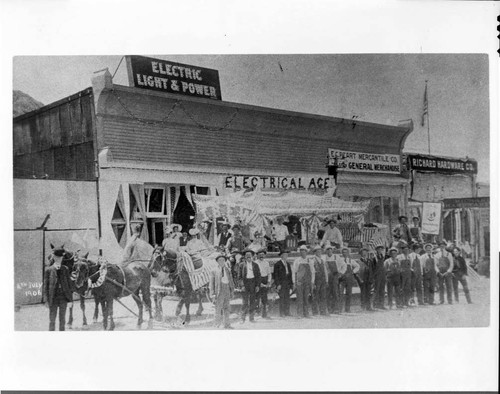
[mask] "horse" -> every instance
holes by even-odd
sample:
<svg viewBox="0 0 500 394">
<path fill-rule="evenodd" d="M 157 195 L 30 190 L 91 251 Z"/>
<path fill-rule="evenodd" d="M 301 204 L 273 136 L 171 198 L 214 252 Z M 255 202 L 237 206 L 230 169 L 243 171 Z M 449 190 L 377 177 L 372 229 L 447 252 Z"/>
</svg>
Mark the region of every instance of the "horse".
<svg viewBox="0 0 500 394">
<path fill-rule="evenodd" d="M 167 271 L 170 278 L 169 283 L 173 283 L 180 300 L 176 308 L 175 316 L 179 317 L 184 305 L 187 313 L 184 322 L 186 325 L 191 321 L 190 308 L 192 297 L 194 297 L 198 303 L 198 308 L 195 316 L 201 316 L 203 311 L 202 299 L 204 294 L 206 294 L 206 284 L 197 290 L 194 290 L 187 270 L 184 263 L 182 265 L 182 253 L 167 249 L 162 251 L 153 258 L 149 266 L 153 275 L 157 275 L 162 271 Z M 192 259 L 195 270 L 201 268 L 203 265 L 202 259 Z M 161 301 L 163 295 L 157 292 L 155 299 L 155 304 L 157 308 L 161 308 Z M 160 316 L 161 311 L 158 315 Z"/>
<path fill-rule="evenodd" d="M 77 252 L 71 252 L 64 249 L 64 244 L 59 247 L 64 250 L 62 265 L 66 266 L 70 273 L 70 281 L 71 291 L 79 295 L 80 307 L 82 311 L 83 319 L 83 328 L 87 327 L 87 321 L 85 313 L 85 295 L 88 289 L 87 281 L 80 280 L 76 280 L 76 275 L 75 270 L 78 271 L 82 269 L 82 262 L 81 262 Z M 68 328 L 71 329 L 73 322 L 73 306 L 71 303 L 68 309 L 69 309 L 69 316 L 67 324 Z M 53 254 L 51 253 L 48 258 L 50 265 L 53 263 Z M 53 251 L 55 248 L 51 242 L 50 246 Z M 85 257 L 86 258 L 88 256 L 88 252 Z"/>
<path fill-rule="evenodd" d="M 162 301 L 164 297 L 170 294 L 168 291 L 168 287 L 174 286 L 174 279 L 175 272 L 169 272 L 167 266 L 163 261 L 165 257 L 163 254 L 163 248 L 157 247 L 154 251 L 150 262 L 148 266 L 151 272 L 152 278 L 151 284 L 153 293 L 153 297 L 155 305 L 155 311 L 154 316 L 156 321 L 163 321 L 163 314 Z M 175 267 L 174 263 L 173 267 Z"/>
<path fill-rule="evenodd" d="M 143 303 L 149 313 L 148 328 L 152 328 L 153 321 L 150 292 L 151 278 L 151 272 L 144 264 L 139 261 L 134 261 L 124 264 L 111 264 L 105 261 L 96 263 L 92 263 L 88 265 L 88 273 L 89 285 L 92 290 L 94 296 L 97 304 L 101 304 L 103 311 L 103 326 L 106 331 L 109 323 L 109 331 L 114 330 L 115 326 L 113 315 L 113 300 L 123 297 L 132 296 L 138 307 L 139 312 L 138 315 L 137 328 L 140 329 L 143 322 Z"/>
</svg>

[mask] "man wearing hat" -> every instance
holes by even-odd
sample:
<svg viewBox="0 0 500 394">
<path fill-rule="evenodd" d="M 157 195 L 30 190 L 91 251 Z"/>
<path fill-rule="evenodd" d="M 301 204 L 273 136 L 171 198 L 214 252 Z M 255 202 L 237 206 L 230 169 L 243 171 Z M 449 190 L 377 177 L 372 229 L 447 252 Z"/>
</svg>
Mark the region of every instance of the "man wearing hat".
<svg viewBox="0 0 500 394">
<path fill-rule="evenodd" d="M 433 245 L 429 243 L 424 245 L 425 253 L 420 256 L 420 264 L 422 268 L 423 290 L 423 301 L 430 305 L 434 305 L 434 293 L 436 285 L 437 277 L 436 277 L 438 269 L 437 268 L 437 262 L 433 253 Z"/>
<path fill-rule="evenodd" d="M 267 253 L 265 249 L 262 249 L 257 252 L 257 258 L 255 261 L 259 267 L 260 274 L 261 278 L 260 289 L 258 295 L 258 304 L 259 300 L 262 308 L 262 318 L 268 318 L 267 312 L 268 302 L 268 290 L 271 286 L 272 278 L 272 274 L 270 265 L 268 261 L 264 260 L 265 254 Z"/>
<path fill-rule="evenodd" d="M 422 282 L 423 272 L 420 258 L 421 244 L 415 243 L 412 247 L 413 251 L 410 253 L 411 267 L 412 275 L 411 284 L 412 298 L 411 302 L 415 304 L 414 297 L 416 294 L 418 305 L 423 305 L 423 291 Z"/>
<path fill-rule="evenodd" d="M 193 228 L 188 231 L 191 237 L 186 246 L 186 251 L 191 255 L 197 254 L 202 252 L 202 251 L 206 249 L 206 247 L 202 240 L 199 238 L 200 230 L 196 228 Z"/>
<path fill-rule="evenodd" d="M 325 262 L 328 270 L 327 293 L 328 307 L 329 313 L 339 313 L 339 272 L 336 259 L 334 252 L 335 247 L 328 242 L 325 249 L 326 253 Z"/>
<path fill-rule="evenodd" d="M 439 290 L 440 300 L 440 304 L 444 304 L 444 298 L 445 286 L 446 288 L 447 298 L 448 304 L 453 304 L 452 295 L 452 272 L 454 267 L 453 256 L 450 252 L 445 249 L 447 245 L 445 241 L 439 241 L 439 250 L 435 257 L 437 261 L 438 272 L 437 273 L 437 278 Z"/>
<path fill-rule="evenodd" d="M 273 279 L 279 295 L 279 309 L 280 317 L 290 316 L 290 292 L 293 286 L 292 267 L 287 260 L 288 256 L 288 251 L 285 249 L 280 249 L 280 259 L 274 265 Z"/>
<path fill-rule="evenodd" d="M 292 271 L 292 276 L 297 297 L 297 318 L 305 317 L 309 317 L 309 297 L 311 294 L 314 286 L 315 272 L 314 264 L 307 257 L 308 250 L 306 246 L 302 245 L 298 249 L 300 256 L 294 260 Z"/>
<path fill-rule="evenodd" d="M 313 296 L 312 309 L 313 314 L 328 315 L 327 308 L 327 292 L 328 274 L 326 262 L 322 258 L 322 247 L 318 245 L 313 248 L 314 255 L 312 259 L 314 264 L 315 273 L 314 286 Z"/>
<path fill-rule="evenodd" d="M 343 247 L 343 239 L 342 235 L 340 231 L 336 226 L 337 222 L 335 219 L 329 219 L 327 222 L 328 227 L 325 232 L 320 243 L 320 246 L 325 246 L 328 242 L 333 245 L 339 248 Z"/>
<path fill-rule="evenodd" d="M 401 215 L 398 219 L 399 221 L 399 225 L 394 228 L 393 233 L 394 239 L 398 241 L 404 241 L 408 244 L 410 243 L 412 238 L 411 235 L 409 228 L 407 224 L 407 218 L 405 215 Z"/>
<path fill-rule="evenodd" d="M 401 269 L 400 262 L 398 258 L 398 249 L 394 247 L 390 247 L 389 252 L 390 257 L 385 261 L 384 266 L 387 273 L 387 283 L 388 303 L 390 310 L 393 306 L 393 298 L 395 298 L 396 306 L 397 308 L 401 308 Z"/>
<path fill-rule="evenodd" d="M 358 282 L 360 289 L 361 305 L 362 309 L 370 311 L 373 310 L 371 303 L 371 291 L 373 284 L 373 260 L 368 257 L 369 252 L 367 248 L 361 248 L 361 257 L 359 263 L 360 268 L 358 276 L 359 280 Z"/>
<path fill-rule="evenodd" d="M 216 261 L 218 265 L 210 274 L 209 288 L 211 296 L 215 301 L 215 326 L 219 328 L 222 323 L 225 329 L 231 329 L 229 318 L 230 301 L 234 294 L 234 288 L 235 288 L 232 276 L 229 268 L 227 265 L 227 257 L 223 254 L 216 255 Z"/>
<path fill-rule="evenodd" d="M 227 222 L 221 222 L 222 230 L 219 236 L 218 246 L 224 248 L 228 247 L 227 246 L 228 242 L 232 235 L 230 231 L 229 232 L 231 225 Z"/>
<path fill-rule="evenodd" d="M 240 225 L 236 224 L 232 227 L 233 233 L 233 234 L 230 238 L 226 246 L 228 250 L 231 250 L 236 249 L 241 253 L 246 249 L 250 242 L 242 235 Z"/>
<path fill-rule="evenodd" d="M 253 260 L 255 253 L 254 251 L 247 249 L 244 252 L 244 257 L 240 263 L 239 282 L 242 283 L 242 299 L 243 301 L 241 319 L 241 323 L 244 323 L 248 313 L 250 322 L 254 322 L 256 296 L 260 288 L 261 278 L 259 267 Z"/>
<path fill-rule="evenodd" d="M 162 246 L 164 250 L 172 250 L 176 252 L 179 250 L 180 244 L 180 239 L 178 238 L 174 238 L 173 235 L 172 231 L 171 226 L 167 226 L 165 234 L 165 237 L 162 243 Z"/>
<path fill-rule="evenodd" d="M 467 301 L 470 305 L 472 303 L 467 281 L 467 265 L 465 259 L 462 257 L 460 247 L 455 246 L 452 251 L 454 258 L 454 267 L 452 272 L 453 276 L 453 288 L 455 300 L 458 304 L 459 300 L 459 294 L 458 292 L 459 288 L 458 284 L 461 283 L 463 288 L 464 293 Z"/>
<path fill-rule="evenodd" d="M 49 331 L 55 331 L 55 321 L 59 311 L 59 331 L 65 331 L 65 314 L 68 303 L 72 304 L 72 293 L 70 285 L 70 274 L 68 268 L 61 264 L 65 253 L 64 247 L 54 248 L 52 252 L 51 260 L 54 263 L 45 270 L 43 289 L 43 298 L 47 307 L 49 308 Z"/>
<path fill-rule="evenodd" d="M 400 264 L 401 274 L 401 283 L 402 303 L 404 307 L 409 307 L 412 292 L 411 291 L 412 265 L 410 254 L 409 246 L 406 242 L 401 244 L 402 253 L 397 256 Z"/>
<path fill-rule="evenodd" d="M 277 223 L 273 226 L 272 231 L 272 235 L 274 239 L 278 244 L 280 249 L 284 249 L 286 247 L 285 242 L 286 244 L 286 239 L 289 235 L 288 227 L 282 223 L 284 221 L 282 217 L 279 217 L 276 219 Z"/>
<path fill-rule="evenodd" d="M 374 297 L 373 304 L 376 309 L 386 309 L 384 305 L 385 294 L 386 278 L 385 262 L 386 260 L 385 250 L 385 246 L 379 244 L 376 248 L 376 253 L 372 260 L 373 271 L 374 293 Z"/>
<path fill-rule="evenodd" d="M 358 273 L 360 268 L 359 264 L 355 260 L 350 257 L 350 252 L 349 248 L 345 247 L 342 250 L 342 256 L 337 260 L 340 276 L 339 282 L 340 304 L 340 312 L 342 312 L 342 308 L 346 307 L 345 308 L 345 313 L 350 313 L 351 297 L 352 293 L 352 289 L 355 283 L 354 275 Z"/>
<path fill-rule="evenodd" d="M 412 239 L 416 242 L 422 243 L 423 241 L 423 237 L 421 232 L 420 219 L 417 215 L 412 218 L 412 224 L 409 228 Z"/>
</svg>

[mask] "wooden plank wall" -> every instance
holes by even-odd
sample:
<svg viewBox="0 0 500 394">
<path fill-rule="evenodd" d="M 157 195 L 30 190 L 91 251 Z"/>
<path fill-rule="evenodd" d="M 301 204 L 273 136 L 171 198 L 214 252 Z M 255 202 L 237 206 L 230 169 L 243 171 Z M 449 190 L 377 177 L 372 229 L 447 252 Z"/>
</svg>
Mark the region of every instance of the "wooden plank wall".
<svg viewBox="0 0 500 394">
<path fill-rule="evenodd" d="M 28 114 L 22 115 L 14 119 L 13 132 L 14 178 L 27 178 L 69 180 L 95 180 L 92 111 L 93 113 L 93 102 L 92 92 L 90 88 Z"/>
</svg>

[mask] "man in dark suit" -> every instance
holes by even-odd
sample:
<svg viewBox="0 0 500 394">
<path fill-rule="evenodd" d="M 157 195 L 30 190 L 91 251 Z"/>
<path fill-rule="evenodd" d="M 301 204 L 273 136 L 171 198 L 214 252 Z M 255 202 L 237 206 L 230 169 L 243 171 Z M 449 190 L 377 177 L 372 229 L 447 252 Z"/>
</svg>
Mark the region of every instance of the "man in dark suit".
<svg viewBox="0 0 500 394">
<path fill-rule="evenodd" d="M 70 276 L 68 268 L 62 265 L 62 262 L 65 252 L 63 248 L 57 248 L 53 250 L 52 255 L 53 264 L 45 270 L 44 282 L 43 289 L 45 302 L 49 309 L 49 331 L 55 331 L 55 321 L 59 310 L 59 331 L 65 331 L 65 314 L 68 303 L 72 304 L 72 292 L 70 286 Z"/>
<path fill-rule="evenodd" d="M 247 249 L 244 252 L 244 260 L 240 263 L 239 278 L 239 282 L 242 286 L 242 296 L 243 302 L 241 319 L 241 323 L 245 323 L 246 316 L 248 313 L 250 322 L 254 322 L 255 305 L 256 301 L 256 295 L 260 289 L 261 277 L 259 267 L 253 260 L 255 253 L 253 250 Z"/>
<path fill-rule="evenodd" d="M 382 245 L 378 245 L 376 248 L 376 253 L 372 260 L 373 274 L 373 297 L 374 295 L 373 306 L 377 309 L 386 309 L 384 305 L 385 294 L 386 278 L 386 273 L 384 265 L 386 258 L 385 251 L 385 247 Z"/>
<path fill-rule="evenodd" d="M 284 249 L 281 249 L 280 254 L 280 260 L 274 264 L 274 274 L 273 272 L 275 286 L 276 285 L 279 296 L 279 309 L 280 317 L 291 316 L 290 311 L 290 291 L 293 286 L 293 282 L 291 264 L 287 262 L 288 255 L 288 251 Z"/>
</svg>

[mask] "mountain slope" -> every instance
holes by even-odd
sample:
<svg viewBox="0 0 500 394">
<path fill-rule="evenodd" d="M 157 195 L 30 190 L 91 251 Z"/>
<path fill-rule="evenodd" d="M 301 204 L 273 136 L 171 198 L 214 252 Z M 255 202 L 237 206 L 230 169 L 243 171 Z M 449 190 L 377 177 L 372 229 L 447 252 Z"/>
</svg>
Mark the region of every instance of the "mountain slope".
<svg viewBox="0 0 500 394">
<path fill-rule="evenodd" d="M 36 100 L 27 94 L 19 90 L 13 90 L 13 117 L 16 117 L 25 113 L 30 112 L 44 106 L 44 104 Z"/>
</svg>

